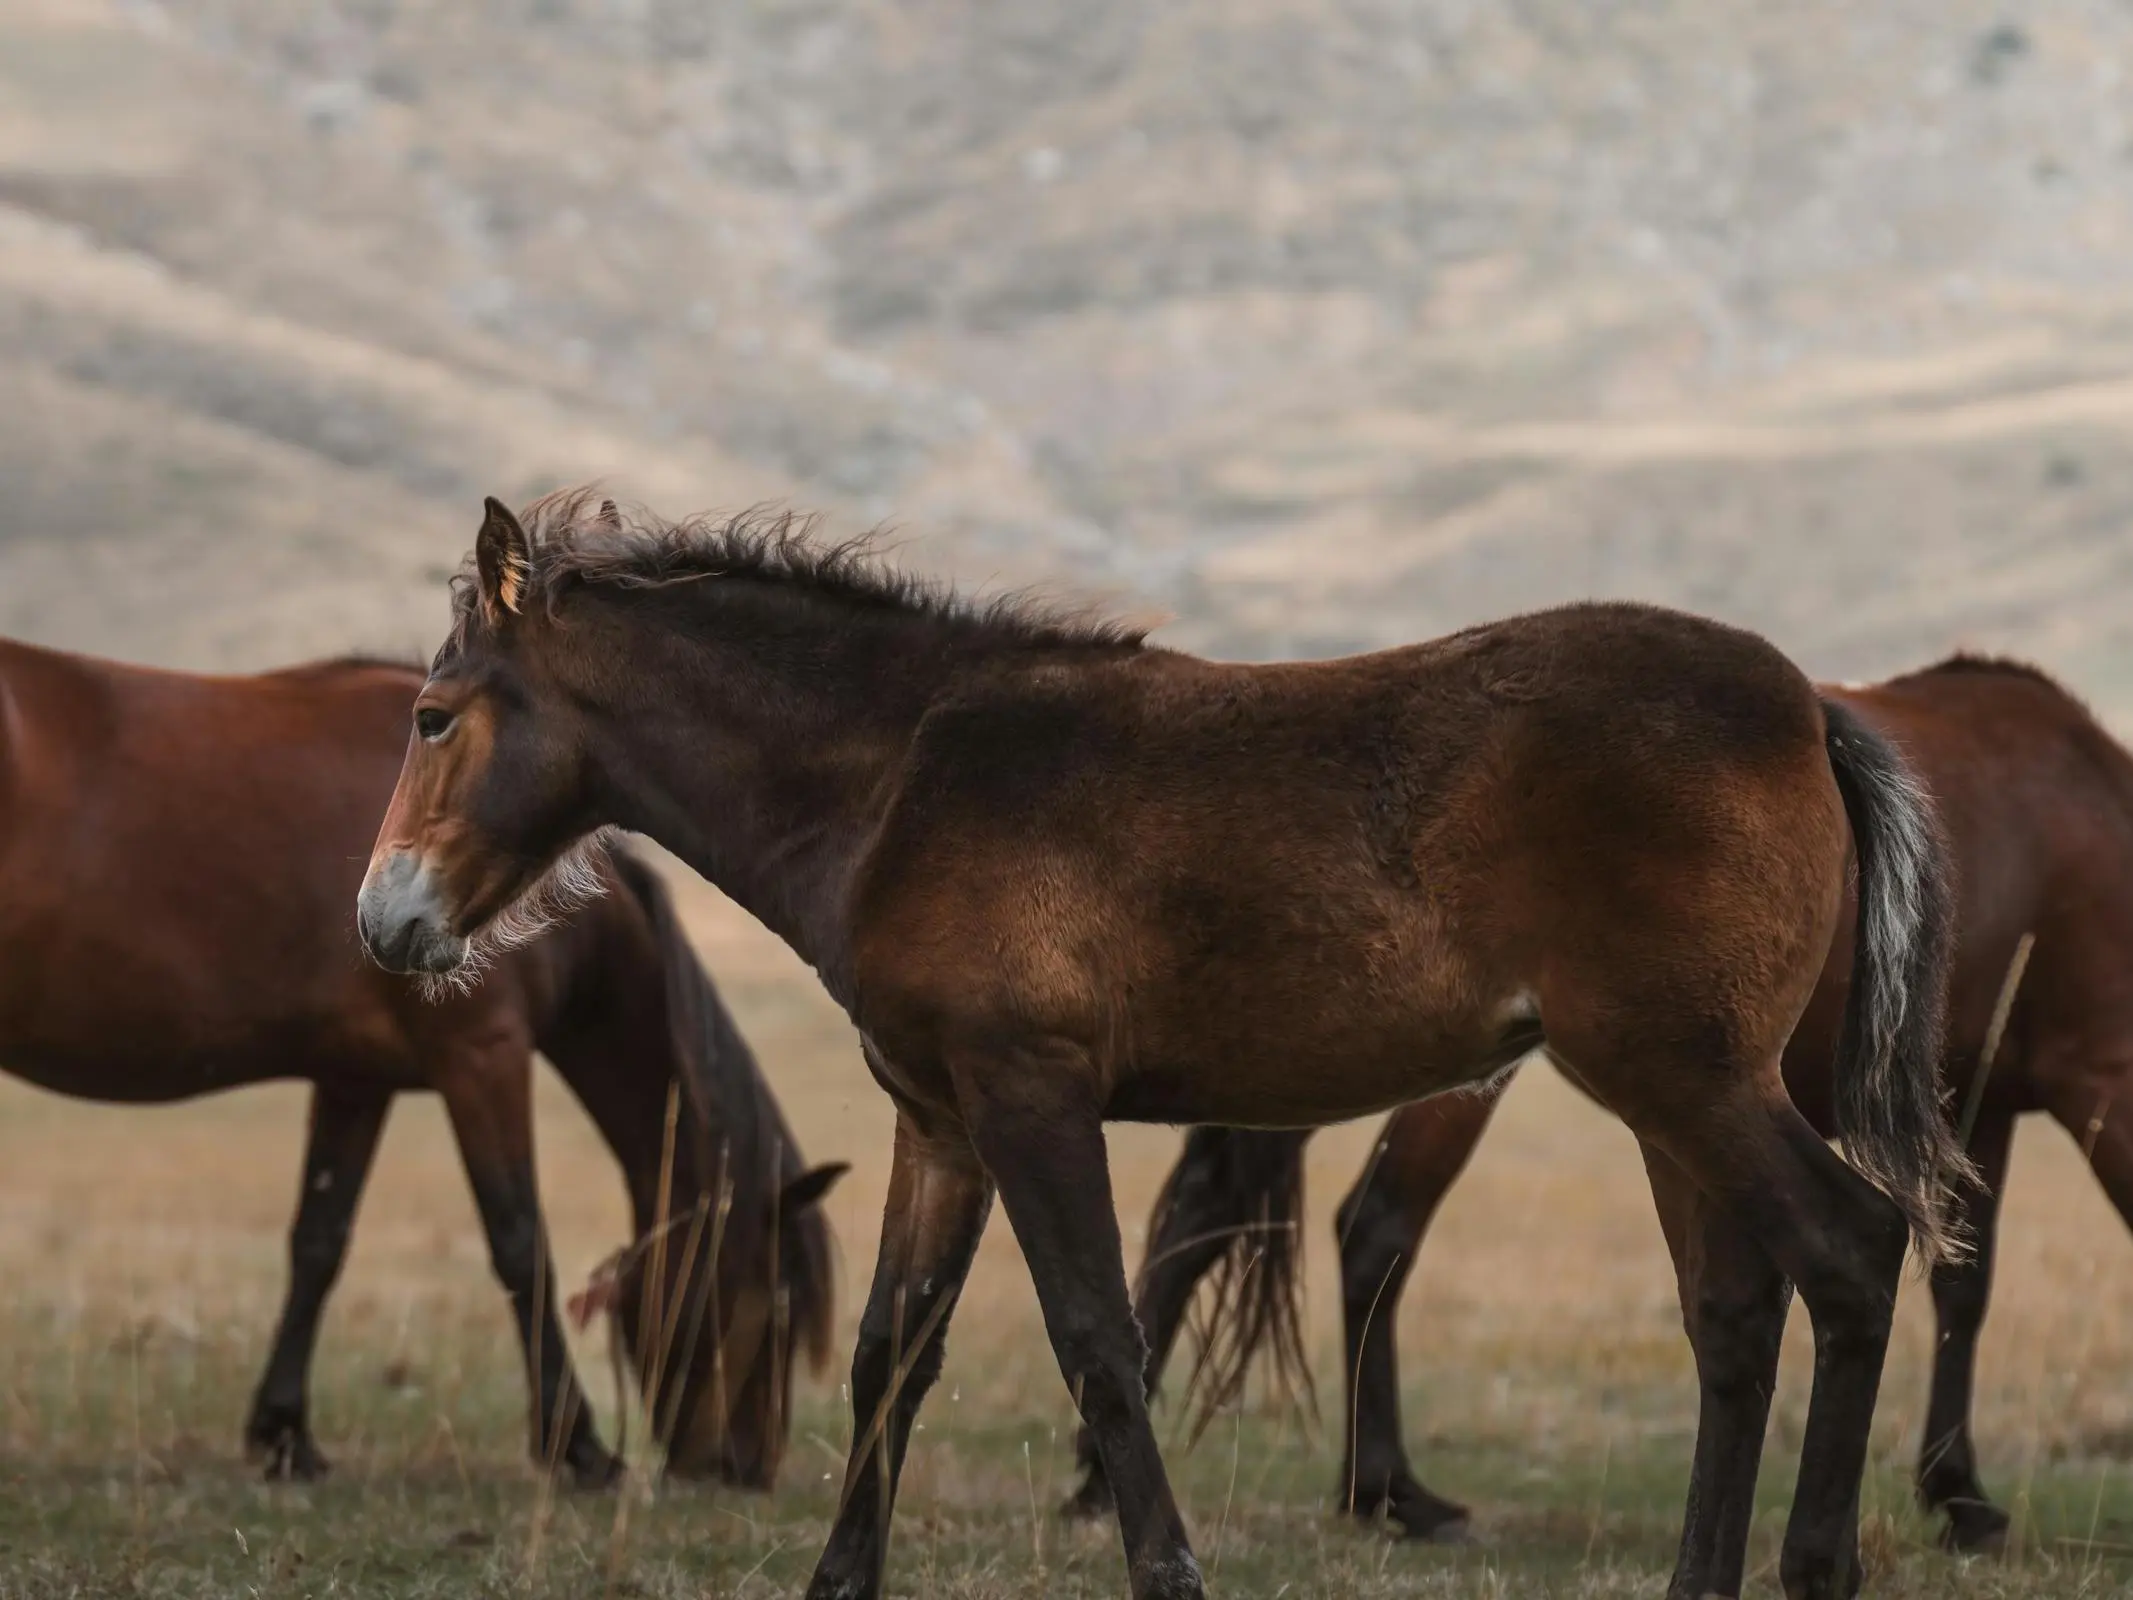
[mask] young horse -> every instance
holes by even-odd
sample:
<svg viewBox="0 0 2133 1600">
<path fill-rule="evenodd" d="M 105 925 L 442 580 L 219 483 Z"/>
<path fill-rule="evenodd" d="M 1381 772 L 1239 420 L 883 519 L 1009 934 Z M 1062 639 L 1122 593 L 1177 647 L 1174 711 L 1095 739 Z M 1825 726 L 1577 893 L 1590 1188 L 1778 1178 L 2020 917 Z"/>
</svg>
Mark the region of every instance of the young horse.
<svg viewBox="0 0 2133 1600">
<path fill-rule="evenodd" d="M 792 943 L 852 1015 L 899 1117 L 881 1252 L 852 1370 L 857 1425 L 841 1507 L 809 1592 L 819 1600 L 880 1593 L 893 1492 L 917 1403 L 939 1371 L 947 1322 L 997 1186 L 1030 1266 L 1057 1357 L 1105 1463 L 1136 1597 L 1200 1596 L 1204 1588 L 1151 1431 L 1106 1162 L 1105 1118 L 1309 1126 L 1489 1079 L 1538 1044 L 1637 1132 L 1685 1275 L 1704 1403 L 1675 1595 L 1737 1593 L 1788 1285 L 1797 1281 L 1815 1322 L 1819 1360 L 1782 1576 L 1791 1595 L 1842 1596 L 1855 1584 L 1858 1488 L 1907 1225 L 1932 1257 L 1945 1252 L 1944 1191 L 1964 1162 L 1941 1117 L 1934 1071 L 1946 938 L 1941 850 L 1928 807 L 1887 745 L 1758 638 L 1642 606 L 1575 606 L 1365 658 L 1274 666 L 1216 665 L 1010 603 L 978 609 L 805 540 L 785 521 L 633 527 L 581 492 L 532 507 L 534 534 L 492 499 L 358 903 L 367 947 L 399 970 L 451 972 L 494 921 L 609 823 L 654 835 Z M 1838 1159 L 1786 1097 L 1779 1054 L 1823 966 L 1855 839 L 1866 909 L 1837 1089 L 1853 1167 Z"/>
<path fill-rule="evenodd" d="M 168 1101 L 276 1078 L 309 1078 L 314 1090 L 286 1304 L 245 1435 L 276 1476 L 315 1478 L 327 1467 L 308 1426 L 308 1373 L 319 1324 L 392 1097 L 423 1088 L 443 1096 L 529 1365 L 534 1453 L 594 1486 L 615 1476 L 567 1359 L 536 1190 L 530 1099 L 530 1053 L 543 1049 L 579 1096 L 623 1166 L 638 1232 L 726 1209 L 715 1274 L 687 1260 L 679 1230 L 660 1280 L 632 1272 L 625 1304 L 648 1296 L 682 1312 L 667 1319 L 696 1345 L 675 1371 L 650 1339 L 630 1344 L 676 1467 L 767 1483 L 783 1446 L 791 1337 L 826 1357 L 831 1287 L 821 1174 L 808 1174 L 756 1065 L 682 936 L 657 877 L 620 853 L 603 884 L 615 890 L 554 931 L 497 960 L 480 983 L 430 1000 L 361 959 L 348 915 L 363 857 L 407 744 L 419 671 L 371 662 L 333 662 L 250 678 L 207 678 L 137 669 L 0 642 L 0 1058 L 11 1072 L 60 1093 L 133 1104 Z M 668 1139 L 670 1093 L 683 1111 Z"/>
<path fill-rule="evenodd" d="M 2133 1132 L 2112 1106 L 2133 1099 L 2133 1004 L 2121 977 L 2133 956 L 2133 760 L 2072 697 L 2033 667 L 1959 657 L 1875 687 L 1823 690 L 1901 748 L 1936 799 L 1957 864 L 1957 957 L 1951 972 L 1942 1082 L 1953 1107 L 1970 1117 L 1968 1144 L 1982 1181 L 1960 1192 L 1974 1253 L 1939 1265 L 1931 1280 L 1939 1335 L 1917 1483 L 1924 1505 L 1947 1513 L 1946 1542 L 1960 1550 L 1995 1546 L 2009 1523 L 1980 1482 L 1970 1426 L 1975 1350 L 1989 1295 L 1996 1219 L 2015 1117 L 2026 1111 L 2050 1112 L 2082 1146 L 2112 1201 L 2133 1225 Z M 1402 1443 L 1394 1334 L 1399 1296 L 1427 1226 L 1484 1132 L 1497 1097 L 1473 1094 L 1420 1102 L 1396 1113 L 1338 1215 L 1347 1355 L 1344 1503 L 1362 1518 L 1383 1516 L 1412 1537 L 1440 1537 L 1465 1523 L 1465 1509 L 1431 1494 L 1414 1476 Z M 1151 1341 L 1151 1386 L 1202 1274 L 1228 1263 L 1233 1282 L 1251 1262 L 1251 1299 L 1218 1295 L 1211 1390 L 1233 1393 L 1253 1352 L 1294 1327 L 1292 1227 L 1300 1211 L 1303 1133 L 1196 1128 L 1158 1203 L 1135 1305 Z M 1852 953 L 1850 906 L 1817 990 L 1784 1053 L 1786 1084 L 1817 1129 L 1833 1131 L 1833 1082 Z M 1070 1507 L 1090 1513 L 1109 1504 L 1092 1440 L 1081 1446 L 1086 1476 Z M 2017 984 L 1995 1057 L 1982 1057 L 2011 972 Z M 2024 934 L 2033 936 L 2025 968 L 2013 971 Z"/>
</svg>

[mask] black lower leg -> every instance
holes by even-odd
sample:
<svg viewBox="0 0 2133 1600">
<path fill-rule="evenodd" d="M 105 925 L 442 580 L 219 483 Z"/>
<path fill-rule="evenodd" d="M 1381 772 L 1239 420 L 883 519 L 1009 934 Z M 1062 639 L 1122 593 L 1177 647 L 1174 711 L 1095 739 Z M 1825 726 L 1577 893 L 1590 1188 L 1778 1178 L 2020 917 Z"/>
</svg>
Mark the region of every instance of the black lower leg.
<svg viewBox="0 0 2133 1600">
<path fill-rule="evenodd" d="M 285 1304 L 246 1427 L 247 1449 L 265 1459 L 268 1478 L 308 1480 L 323 1476 L 329 1468 L 312 1435 L 308 1417 L 308 1375 L 324 1304 L 340 1272 L 357 1207 L 391 1102 L 389 1093 L 348 1095 L 317 1088 L 313 1094 L 299 1205 L 289 1240 L 290 1276 Z"/>
<path fill-rule="evenodd" d="M 552 1470 L 567 1470 L 579 1487 L 603 1488 L 620 1477 L 622 1463 L 605 1449 L 571 1363 L 558 1312 L 553 1265 L 529 1172 L 525 1182 L 475 1177 L 474 1188 L 497 1277 L 509 1298 L 535 1398 L 531 1446 L 535 1458 Z"/>
<path fill-rule="evenodd" d="M 1388 1122 L 1372 1159 L 1336 1214 L 1343 1288 L 1346 1428 L 1339 1491 L 1341 1505 L 1358 1518 L 1383 1521 L 1408 1538 L 1447 1541 L 1463 1538 L 1470 1523 L 1467 1508 L 1434 1494 L 1416 1478 L 1405 1451 L 1397 1356 L 1397 1312 L 1405 1284 L 1435 1210 L 1467 1164 L 1499 1097 L 1493 1094 L 1447 1097 L 1405 1108 Z"/>
<path fill-rule="evenodd" d="M 1780 1556 L 1780 1580 L 1789 1600 L 1849 1600 L 1859 1589 L 1858 1520 L 1860 1489 L 1908 1233 L 1897 1206 L 1836 1157 L 1796 1115 L 1784 1130 L 1796 1160 L 1768 1189 L 1772 1226 L 1760 1231 L 1764 1244 L 1794 1279 L 1814 1325 L 1814 1377 L 1793 1505 Z"/>
<path fill-rule="evenodd" d="M 1747 1219 L 1701 1191 L 1664 1155 L 1646 1145 L 1644 1156 L 1676 1269 L 1685 1327 L 1691 1340 L 1699 1381 L 1699 1414 L 1687 1514 L 1669 1600 L 1705 1600 L 1706 1596 L 1737 1596 L 1741 1592 L 1760 1461 L 1792 1287 L 1758 1242 Z"/>
<path fill-rule="evenodd" d="M 1133 1600 L 1199 1600 L 1205 1590 L 1149 1422 L 1143 1378 L 1146 1353 L 1130 1306 L 1093 1071 L 1078 1049 L 1062 1044 L 991 1051 L 958 1064 L 957 1078 L 979 1151 L 993 1176 L 1031 1272 L 1054 1351 L 1114 1489 Z"/>
<path fill-rule="evenodd" d="M 1236 1231 L 1257 1219 L 1248 1193 L 1229 1178 L 1240 1165 L 1238 1146 L 1269 1141 L 1300 1143 L 1305 1135 L 1198 1126 L 1189 1131 L 1185 1145 L 1157 1203 L 1141 1272 L 1135 1286 L 1134 1313 L 1148 1348 L 1143 1384 L 1151 1402 L 1199 1283 L 1230 1249 Z M 1091 1517 L 1111 1512 L 1114 1502 L 1092 1431 L 1086 1425 L 1077 1432 L 1076 1453 L 1083 1480 L 1062 1509 L 1070 1516 Z M 1251 1171 L 1275 1165 L 1272 1161 L 1251 1162 Z"/>
<path fill-rule="evenodd" d="M 916 1413 L 942 1367 L 948 1322 L 989 1213 L 992 1189 L 974 1153 L 957 1133 L 928 1139 L 907 1119 L 900 1119 L 876 1275 L 861 1322 L 852 1371 L 854 1440 L 837 1517 L 808 1591 L 809 1600 L 869 1600 L 881 1591 L 896 1490 Z"/>
<path fill-rule="evenodd" d="M 2012 1116 L 1990 1115 L 1976 1127 L 1970 1149 L 1979 1171 L 1981 1187 L 1965 1187 L 1958 1196 L 1959 1221 L 1965 1226 L 1974 1247 L 1969 1260 L 1937 1265 L 1931 1278 L 1938 1334 L 1930 1400 L 1918 1471 L 1918 1494 L 1927 1510 L 1945 1510 L 1948 1519 L 1944 1537 L 1952 1549 L 1993 1549 L 2005 1538 L 2008 1514 L 1993 1503 L 1980 1480 L 1970 1426 L 1976 1349 L 1989 1300 L 1997 1216 L 2011 1142 Z"/>
</svg>

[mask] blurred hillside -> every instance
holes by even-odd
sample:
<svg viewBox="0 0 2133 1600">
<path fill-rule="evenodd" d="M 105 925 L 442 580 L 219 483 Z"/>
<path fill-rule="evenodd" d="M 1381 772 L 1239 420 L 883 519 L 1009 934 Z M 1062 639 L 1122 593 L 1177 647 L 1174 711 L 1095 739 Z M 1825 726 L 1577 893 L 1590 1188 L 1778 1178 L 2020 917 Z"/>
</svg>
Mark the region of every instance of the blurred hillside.
<svg viewBox="0 0 2133 1600">
<path fill-rule="evenodd" d="M 2040 656 L 2125 720 L 2133 708 L 2133 8 L 2094 0 L 1997 7 L 1964 1 L 1196 0 L 1192 3 L 701 0 L 0 0 L 0 631 L 168 662 L 249 664 L 346 646 L 424 648 L 482 492 L 520 496 L 593 474 L 670 511 L 788 496 L 852 527 L 892 516 L 912 538 L 906 559 L 974 581 L 1056 578 L 1176 612 L 1175 642 L 1246 656 L 1356 649 L 1582 593 L 1647 595 L 1759 625 L 1821 673 L 1866 676 L 1961 642 Z"/>
</svg>

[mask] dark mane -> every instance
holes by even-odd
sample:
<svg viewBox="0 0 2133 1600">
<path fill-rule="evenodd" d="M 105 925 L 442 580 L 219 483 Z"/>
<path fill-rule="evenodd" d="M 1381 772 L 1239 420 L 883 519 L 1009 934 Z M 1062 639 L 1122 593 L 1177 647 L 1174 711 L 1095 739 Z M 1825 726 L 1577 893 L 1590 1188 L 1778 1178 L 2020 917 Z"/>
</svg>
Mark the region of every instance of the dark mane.
<svg viewBox="0 0 2133 1600">
<path fill-rule="evenodd" d="M 877 532 L 831 542 L 816 537 L 816 518 L 784 509 L 758 506 L 724 518 L 703 515 L 671 523 L 603 499 L 594 486 L 579 486 L 545 495 L 518 513 L 535 552 L 523 604 L 553 608 L 573 587 L 656 588 L 715 578 L 751 580 L 812 593 L 859 609 L 916 615 L 1017 643 L 1132 649 L 1143 644 L 1147 628 L 1018 592 L 978 600 L 961 595 L 951 585 L 894 568 L 883 561 Z M 454 587 L 455 622 L 463 628 L 477 602 L 470 571 L 463 571 Z"/>
</svg>

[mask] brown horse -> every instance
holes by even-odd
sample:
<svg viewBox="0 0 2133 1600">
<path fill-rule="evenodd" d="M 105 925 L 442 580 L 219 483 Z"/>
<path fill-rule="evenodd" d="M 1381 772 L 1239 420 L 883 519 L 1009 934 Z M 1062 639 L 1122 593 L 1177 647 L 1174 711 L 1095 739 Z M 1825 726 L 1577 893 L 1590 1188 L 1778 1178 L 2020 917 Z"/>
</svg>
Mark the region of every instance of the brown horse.
<svg viewBox="0 0 2133 1600">
<path fill-rule="evenodd" d="M 716 1274 L 687 1264 L 680 1227 L 659 1279 L 631 1272 L 624 1310 L 649 1297 L 688 1311 L 667 1321 L 698 1336 L 678 1364 L 649 1340 L 631 1343 L 675 1468 L 767 1484 L 783 1447 L 791 1336 L 827 1356 L 831 1287 L 826 1223 L 812 1205 L 831 1173 L 807 1173 L 765 1081 L 682 935 L 658 878 L 618 852 L 605 882 L 616 891 L 495 964 L 478 986 L 431 1001 L 361 958 L 348 906 L 407 741 L 419 671 L 375 662 L 332 662 L 254 677 L 201 677 L 131 668 L 0 641 L 0 1062 L 45 1088 L 105 1102 L 156 1103 L 283 1077 L 315 1085 L 285 1308 L 245 1435 L 276 1475 L 310 1479 L 326 1469 L 308 1424 L 308 1373 L 320 1319 L 393 1096 L 415 1089 L 442 1095 L 529 1364 L 534 1452 L 589 1485 L 609 1482 L 619 1465 L 601 1443 L 566 1354 L 536 1189 L 530 1098 L 531 1052 L 541 1048 L 562 1072 L 622 1164 L 639 1233 L 727 1207 Z M 670 1093 L 683 1109 L 668 1139 Z"/>
<path fill-rule="evenodd" d="M 1204 1588 L 1151 1431 L 1102 1134 L 1106 1118 L 1300 1127 L 1491 1079 L 1539 1043 L 1637 1132 L 1685 1271 L 1704 1406 L 1675 1594 L 1737 1593 L 1789 1281 L 1815 1320 L 1819 1360 L 1782 1576 L 1792 1595 L 1841 1596 L 1857 1584 L 1857 1497 L 1907 1226 L 1940 1256 L 1946 1188 L 1965 1163 L 1941 1116 L 1935 1070 L 1946 941 L 1942 852 L 1927 804 L 1883 740 L 1756 637 L 1667 611 L 1619 605 L 1564 608 L 1365 658 L 1275 666 L 1213 664 L 1013 603 L 976 608 L 764 521 L 637 526 L 580 492 L 514 515 L 492 499 L 358 903 L 367 947 L 394 968 L 443 972 L 607 824 L 657 837 L 793 944 L 850 1012 L 900 1117 L 880 1258 L 852 1369 L 857 1425 L 840 1511 L 809 1593 L 819 1599 L 879 1594 L 895 1483 L 916 1404 L 939 1371 L 946 1324 L 997 1187 L 1031 1269 L 1053 1346 L 1112 1483 L 1135 1596 L 1200 1596 Z M 1855 1172 L 1790 1104 L 1778 1065 L 1836 929 L 1854 838 L 1865 906 L 1836 1098 Z"/>
<path fill-rule="evenodd" d="M 1931 1280 L 1939 1335 L 1917 1483 L 1925 1507 L 1946 1512 L 1949 1545 L 1969 1550 L 1998 1544 L 2009 1520 L 1980 1483 L 1970 1425 L 1975 1351 L 1989 1296 L 1995 1228 L 2015 1117 L 2047 1111 L 2081 1144 L 2112 1201 L 2133 1224 L 2133 1129 L 2113 1107 L 2133 1101 L 2133 1003 L 2123 976 L 2133 957 L 2133 760 L 2074 698 L 2033 667 L 1961 656 L 1874 687 L 1824 690 L 1901 748 L 1937 800 L 1957 865 L 1956 939 L 1941 1076 L 1954 1114 L 1968 1118 L 1968 1145 L 1982 1180 L 1961 1193 L 1973 1254 L 1939 1264 Z M 1468 1161 L 1498 1103 L 1491 1094 L 1435 1098 L 1396 1112 L 1338 1216 L 1347 1360 L 1342 1499 L 1359 1517 L 1383 1517 L 1412 1537 L 1439 1537 L 1464 1527 L 1466 1510 L 1429 1492 L 1414 1475 L 1402 1444 L 1394 1330 L 1400 1293 L 1430 1219 Z M 1210 1392 L 1233 1393 L 1252 1352 L 1279 1338 L 1276 1355 L 1295 1360 L 1293 1223 L 1300 1209 L 1303 1133 L 1196 1128 L 1159 1199 L 1135 1304 L 1151 1343 L 1151 1386 L 1202 1275 L 1219 1266 L 1252 1273 L 1248 1297 L 1217 1297 L 1230 1325 L 1219 1329 Z M 1785 1081 L 1802 1112 L 1824 1133 L 1834 1130 L 1834 1081 L 1856 910 L 1849 904 L 1817 991 L 1784 1053 Z M 1084 1482 L 1070 1507 L 1092 1512 L 1109 1504 L 1093 1443 L 1083 1441 Z M 1983 1059 L 1995 1015 L 2004 1012 L 1996 1055 Z"/>
</svg>

